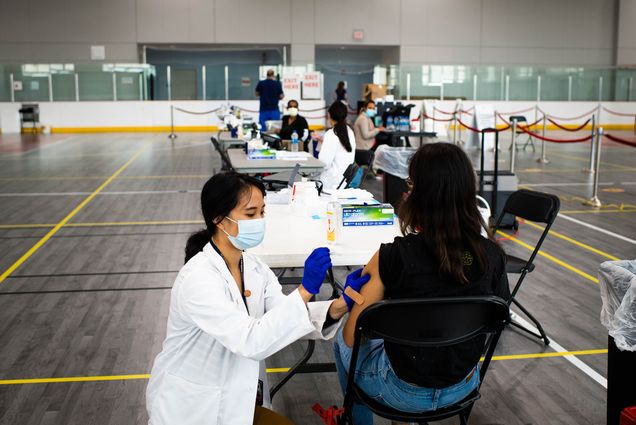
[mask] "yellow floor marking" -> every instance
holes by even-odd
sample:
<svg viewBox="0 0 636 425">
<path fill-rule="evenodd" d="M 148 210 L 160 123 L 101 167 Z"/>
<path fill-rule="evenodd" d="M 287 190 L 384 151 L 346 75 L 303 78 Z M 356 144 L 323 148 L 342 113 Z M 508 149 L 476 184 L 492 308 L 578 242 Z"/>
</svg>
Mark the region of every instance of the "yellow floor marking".
<svg viewBox="0 0 636 425">
<path fill-rule="evenodd" d="M 51 176 L 47 177 L 1 177 L 0 181 L 39 181 L 62 180 L 96 180 L 108 178 L 110 176 Z M 117 179 L 168 179 L 175 178 L 173 179 L 194 178 L 208 178 L 212 175 L 132 175 L 128 176 L 118 176 Z"/>
<path fill-rule="evenodd" d="M 106 187 L 121 173 L 140 156 L 145 147 L 138 151 L 124 164 L 118 169 L 96 189 L 59 222 L 45 235 L 13 264 L 0 275 L 0 283 L 2 283 L 8 276 L 25 262 L 29 258 L 56 233 L 81 210 L 101 191 Z"/>
<path fill-rule="evenodd" d="M 636 209 L 630 208 L 626 209 L 600 210 L 592 210 L 594 209 L 586 210 L 566 210 L 558 212 L 561 214 L 585 214 L 592 213 L 590 214 L 607 213 L 629 213 L 636 212 Z"/>
<path fill-rule="evenodd" d="M 68 223 L 63 226 L 65 227 L 104 227 L 127 226 L 163 225 L 199 224 L 203 224 L 204 220 L 173 220 L 169 221 L 135 221 L 113 222 L 96 222 L 74 223 Z M 39 224 L 6 224 L 0 225 L 0 229 L 11 229 L 34 228 L 48 228 L 55 227 L 57 224 Z"/>
<path fill-rule="evenodd" d="M 588 245 L 578 241 L 574 239 L 564 235 L 553 230 L 549 230 L 549 234 L 573 244 L 594 253 L 605 257 L 611 260 L 620 260 L 619 258 Z M 529 221 L 525 221 L 525 224 L 540 230 L 543 231 L 545 227 Z"/>
<path fill-rule="evenodd" d="M 555 153 L 550 153 L 549 155 L 558 157 L 562 158 L 575 160 L 580 162 L 589 163 L 589 157 L 580 157 L 571 155 Z M 625 171 L 633 171 L 635 168 L 619 164 L 616 164 L 604 161 L 601 161 L 600 164 L 618 168 Z"/>
<path fill-rule="evenodd" d="M 538 255 L 542 256 L 555 263 L 585 278 L 597 284 L 599 283 L 599 280 L 595 277 L 588 274 L 579 269 L 574 267 L 567 263 L 545 252 L 540 250 L 538 253 Z M 534 251 L 534 247 L 510 235 L 498 230 L 497 233 L 508 238 L 508 240 L 512 241 L 522 246 L 530 251 Z"/>
<path fill-rule="evenodd" d="M 60 383 L 83 382 L 135 380 L 144 380 L 150 378 L 150 374 L 133 374 L 131 375 L 119 375 L 97 376 L 75 377 L 47 378 L 14 379 L 12 380 L 0 380 L 0 385 L 40 384 L 47 383 Z M 591 350 L 570 351 L 556 352 L 536 353 L 507 355 L 493 356 L 492 361 L 520 360 L 524 359 L 547 358 L 570 356 L 595 355 L 607 354 L 608 349 L 593 349 Z M 285 367 L 280 368 L 268 368 L 267 373 L 287 373 L 291 368 Z"/>
</svg>

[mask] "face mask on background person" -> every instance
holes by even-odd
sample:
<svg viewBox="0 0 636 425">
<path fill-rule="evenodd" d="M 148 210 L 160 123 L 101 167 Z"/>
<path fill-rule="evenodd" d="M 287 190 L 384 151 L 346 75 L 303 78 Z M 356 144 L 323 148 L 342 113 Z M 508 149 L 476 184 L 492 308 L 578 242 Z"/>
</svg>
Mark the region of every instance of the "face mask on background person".
<svg viewBox="0 0 636 425">
<path fill-rule="evenodd" d="M 376 115 L 376 110 L 374 109 L 367 109 L 366 111 L 366 115 L 371 118 L 375 117 Z"/>
<path fill-rule="evenodd" d="M 238 226 L 238 232 L 237 236 L 232 236 L 222 229 L 230 241 L 237 249 L 242 250 L 255 247 L 261 243 L 264 237 L 265 231 L 265 218 L 255 219 L 245 219 L 236 221 L 229 217 L 225 217 L 229 220 L 237 224 Z"/>
<path fill-rule="evenodd" d="M 288 114 L 293 117 L 297 116 L 298 114 L 298 108 L 296 107 L 290 107 L 292 108 L 288 108 Z"/>
</svg>

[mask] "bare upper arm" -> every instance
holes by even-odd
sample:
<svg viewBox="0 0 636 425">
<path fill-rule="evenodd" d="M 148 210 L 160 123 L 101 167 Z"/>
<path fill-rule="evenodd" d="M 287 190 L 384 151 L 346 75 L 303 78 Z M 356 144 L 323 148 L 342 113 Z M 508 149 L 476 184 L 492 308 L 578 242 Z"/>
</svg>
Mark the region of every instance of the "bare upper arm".
<svg viewBox="0 0 636 425">
<path fill-rule="evenodd" d="M 355 326 L 357 319 L 363 310 L 373 304 L 384 299 L 384 293 L 385 289 L 379 273 L 379 249 L 364 268 L 362 275 L 369 274 L 371 277 L 368 283 L 363 286 L 360 292 L 364 299 L 364 303 L 360 305 L 354 304 L 345 325 L 343 332 L 344 341 L 349 347 L 353 346 Z"/>
</svg>

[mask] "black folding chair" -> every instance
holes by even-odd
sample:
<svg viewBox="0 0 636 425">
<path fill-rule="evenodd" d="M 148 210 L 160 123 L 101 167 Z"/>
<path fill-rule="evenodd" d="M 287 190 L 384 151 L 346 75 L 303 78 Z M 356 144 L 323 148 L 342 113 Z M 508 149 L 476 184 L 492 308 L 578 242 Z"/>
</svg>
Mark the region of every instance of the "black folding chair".
<svg viewBox="0 0 636 425">
<path fill-rule="evenodd" d="M 230 160 L 229 157 L 225 151 L 221 147 L 218 141 L 215 137 L 211 137 L 211 141 L 213 145 L 218 152 L 221 158 L 222 164 L 222 170 L 229 171 L 233 171 L 233 168 Z"/>
<path fill-rule="evenodd" d="M 530 257 L 526 260 L 507 254 L 506 272 L 520 275 L 508 301 L 509 306 L 512 302 L 535 324 L 539 333 L 534 332 L 512 321 L 512 325 L 543 340 L 547 346 L 550 342 L 538 320 L 516 299 L 516 295 L 527 274 L 535 270 L 534 260 L 553 223 L 557 216 L 560 208 L 560 200 L 556 195 L 522 189 L 515 192 L 508 198 L 494 228 L 495 233 L 498 229 L 505 215 L 510 214 L 534 222 L 540 222 L 546 225 Z"/>
<path fill-rule="evenodd" d="M 516 130 L 512 136 L 515 140 L 520 134 L 527 134 L 523 130 L 519 128 L 519 125 L 527 126 L 528 123 L 526 117 L 523 115 L 510 115 L 509 118 L 510 123 L 516 122 Z M 525 151 L 529 143 L 534 153 L 535 149 L 533 138 L 529 133 L 527 139 L 523 147 L 524 152 Z M 513 148 L 511 143 L 510 150 Z M 517 150 L 520 148 L 517 144 Z"/>
<path fill-rule="evenodd" d="M 355 163 L 350 164 L 344 172 L 343 177 L 339 184 L 338 183 L 337 189 L 344 188 L 348 188 L 354 179 L 357 174 L 360 167 Z M 344 182 L 344 187 L 342 186 Z"/>
<path fill-rule="evenodd" d="M 384 300 L 370 306 L 361 313 L 357 321 L 344 405 L 343 424 L 352 424 L 352 409 L 354 402 L 362 403 L 377 415 L 394 421 L 413 422 L 421 422 L 436 421 L 459 415 L 462 424 L 466 424 L 473 405 L 480 397 L 479 388 L 455 404 L 432 411 L 416 413 L 409 413 L 396 410 L 376 401 L 361 390 L 354 382 L 355 372 L 361 341 L 367 339 L 382 339 L 386 342 L 402 345 L 406 347 L 431 348 L 460 346 L 464 343 L 480 338 L 484 342 L 482 353 L 484 359 L 480 367 L 480 386 L 484 378 L 500 335 L 509 317 L 509 308 L 505 301 L 495 296 L 391 300 Z"/>
<path fill-rule="evenodd" d="M 356 149 L 355 152 L 354 162 L 358 165 L 364 169 L 361 179 L 360 187 L 363 184 L 367 175 L 372 169 L 373 162 L 374 160 L 375 152 L 371 150 L 360 149 Z"/>
</svg>

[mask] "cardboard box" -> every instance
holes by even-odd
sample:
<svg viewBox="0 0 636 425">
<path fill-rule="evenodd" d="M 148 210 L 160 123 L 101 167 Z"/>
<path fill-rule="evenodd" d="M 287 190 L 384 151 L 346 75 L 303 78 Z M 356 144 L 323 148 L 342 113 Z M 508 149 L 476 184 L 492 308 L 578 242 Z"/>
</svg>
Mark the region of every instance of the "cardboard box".
<svg viewBox="0 0 636 425">
<path fill-rule="evenodd" d="M 383 98 L 387 93 L 387 89 L 386 85 L 372 84 L 365 84 L 362 91 L 364 99 L 374 100 L 378 98 Z"/>
</svg>

